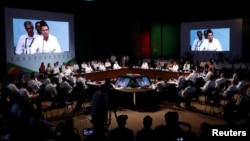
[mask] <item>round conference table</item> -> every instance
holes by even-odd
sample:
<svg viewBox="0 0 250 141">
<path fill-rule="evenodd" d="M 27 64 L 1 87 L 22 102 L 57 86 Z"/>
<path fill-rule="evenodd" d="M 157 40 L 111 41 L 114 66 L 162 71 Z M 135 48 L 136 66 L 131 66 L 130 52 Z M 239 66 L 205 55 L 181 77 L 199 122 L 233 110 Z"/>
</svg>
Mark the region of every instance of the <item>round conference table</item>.
<svg viewBox="0 0 250 141">
<path fill-rule="evenodd" d="M 87 82 L 87 84 L 92 87 L 92 92 L 94 92 L 95 88 L 99 87 L 103 83 L 106 78 L 110 78 L 111 80 L 115 80 L 119 75 L 134 74 L 132 73 L 136 74 L 147 75 L 151 80 L 155 80 L 156 76 L 161 76 L 163 80 L 168 81 L 168 80 L 177 79 L 178 77 L 178 72 L 174 72 L 162 70 L 143 69 L 137 68 L 121 68 L 123 69 L 114 70 L 100 71 L 89 73 L 77 73 L 76 72 L 75 77 L 83 76 L 84 75 L 85 76 L 87 80 L 92 80 Z M 137 109 L 138 107 L 142 107 L 146 105 L 152 94 L 153 89 L 149 86 L 150 87 L 138 87 L 134 88 L 128 87 L 115 87 L 114 89 L 114 93 L 112 94 L 113 98 L 114 99 L 117 106 L 125 107 L 129 107 L 133 109 Z M 190 73 L 184 73 L 184 75 L 188 75 Z"/>
<path fill-rule="evenodd" d="M 139 107 L 138 106 L 137 98 L 139 93 L 142 94 L 142 93 L 146 94 L 144 93 L 152 91 L 154 90 L 150 87 L 139 87 L 133 88 L 129 87 L 126 87 L 122 88 L 116 88 L 113 90 L 124 93 L 125 95 L 126 93 L 126 95 L 131 93 L 132 95 L 132 104 L 131 106 L 135 108 Z M 141 103 L 143 102 L 138 102 Z M 131 103 L 130 101 L 129 103 Z"/>
<path fill-rule="evenodd" d="M 84 76 L 82 75 L 86 76 L 87 81 L 88 80 L 97 81 L 103 81 L 107 78 L 109 78 L 112 80 L 116 79 L 118 75 L 133 74 L 139 74 L 146 75 L 151 79 L 156 79 L 157 76 L 161 76 L 162 79 L 167 81 L 168 80 L 174 78 L 172 79 L 177 79 L 178 77 L 178 72 L 175 72 L 163 70 L 145 69 L 130 67 L 126 67 L 119 69 L 115 70 L 97 71 L 89 73 L 75 73 L 74 75 L 75 77 Z M 190 73 L 182 73 L 186 76 Z"/>
</svg>

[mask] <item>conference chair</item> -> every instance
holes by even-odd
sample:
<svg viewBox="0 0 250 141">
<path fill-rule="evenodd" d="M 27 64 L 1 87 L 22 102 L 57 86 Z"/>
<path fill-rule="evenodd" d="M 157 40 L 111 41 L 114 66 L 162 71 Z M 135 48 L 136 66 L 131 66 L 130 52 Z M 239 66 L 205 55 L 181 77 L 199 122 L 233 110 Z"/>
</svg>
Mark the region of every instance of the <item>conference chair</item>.
<svg viewBox="0 0 250 141">
<path fill-rule="evenodd" d="M 74 101 L 71 101 L 69 94 L 67 93 L 65 89 L 59 88 L 58 89 L 58 94 L 55 98 L 54 104 L 53 104 L 54 106 L 57 110 L 57 117 L 58 117 L 60 110 L 63 109 L 62 115 L 63 117 L 68 116 L 69 112 L 69 110 L 70 108 L 72 113 L 74 116 Z"/>
</svg>

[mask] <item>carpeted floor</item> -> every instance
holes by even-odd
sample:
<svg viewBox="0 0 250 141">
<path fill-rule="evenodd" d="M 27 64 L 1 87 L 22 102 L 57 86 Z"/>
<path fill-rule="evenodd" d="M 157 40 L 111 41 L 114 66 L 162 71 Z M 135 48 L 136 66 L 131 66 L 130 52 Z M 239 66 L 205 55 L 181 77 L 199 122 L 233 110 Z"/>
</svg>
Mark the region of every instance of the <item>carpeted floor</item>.
<svg viewBox="0 0 250 141">
<path fill-rule="evenodd" d="M 215 107 L 213 112 L 211 108 L 208 105 L 206 112 L 205 111 L 205 105 L 199 102 L 193 102 L 193 104 L 194 108 L 186 108 L 182 103 L 180 107 L 175 106 L 175 103 L 165 101 L 160 104 L 160 109 L 157 111 L 152 112 L 144 111 L 137 111 L 125 108 L 120 108 L 116 111 L 117 116 L 124 114 L 128 115 L 127 125 L 126 126 L 131 129 L 135 132 L 142 128 L 143 127 L 143 123 L 142 123 L 144 116 L 149 115 L 153 118 L 153 123 L 152 128 L 154 128 L 159 125 L 164 124 L 165 124 L 164 118 L 164 114 L 170 111 L 174 111 L 178 112 L 179 116 L 179 120 L 185 122 L 190 123 L 192 126 L 192 131 L 199 135 L 201 123 L 206 122 L 212 124 L 224 124 L 225 122 L 222 117 L 222 113 L 219 113 L 219 108 Z M 61 110 L 60 108 L 58 116 L 54 110 L 53 112 L 52 117 L 54 118 L 52 120 L 48 112 L 46 115 L 48 117 L 46 117 L 48 121 L 50 121 L 56 126 L 59 122 L 64 121 L 67 116 L 73 117 L 73 118 L 75 122 L 75 126 L 81 134 L 83 128 L 91 128 L 91 121 L 90 123 L 91 118 L 89 114 L 85 112 L 85 109 L 83 109 L 79 112 L 73 114 L 70 108 L 69 108 L 67 112 L 69 113 L 67 115 L 61 114 L 64 112 L 62 108 Z M 109 129 L 111 129 L 117 126 L 114 112 L 112 110 L 110 113 L 110 124 Z M 84 106 L 89 106 L 90 103 L 88 103 Z M 82 136 L 83 141 L 84 140 L 84 136 Z"/>
</svg>

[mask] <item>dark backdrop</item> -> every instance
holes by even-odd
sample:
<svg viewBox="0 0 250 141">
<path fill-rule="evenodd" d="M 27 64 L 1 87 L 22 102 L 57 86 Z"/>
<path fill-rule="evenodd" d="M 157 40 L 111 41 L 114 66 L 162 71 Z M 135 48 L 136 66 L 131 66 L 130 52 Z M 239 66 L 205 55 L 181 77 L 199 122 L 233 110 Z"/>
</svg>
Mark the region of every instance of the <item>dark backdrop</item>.
<svg viewBox="0 0 250 141">
<path fill-rule="evenodd" d="M 247 52 L 250 52 L 249 41 L 249 15 L 247 9 L 249 8 L 242 8 L 247 4 L 241 3 L 232 5 L 235 7 L 224 7 L 222 12 L 217 12 L 222 10 L 220 6 L 214 6 L 210 7 L 205 5 L 199 9 L 200 5 L 198 4 L 193 4 L 189 6 L 182 2 L 177 0 L 175 5 L 174 3 L 168 4 L 164 2 L 153 1 L 115 1 L 101 0 L 97 0 L 93 2 L 89 2 L 82 0 L 73 0 L 64 2 L 59 1 L 52 4 L 50 0 L 37 1 L 23 0 L 24 1 L 16 0 L 3 0 L 1 3 L 1 19 L 4 19 L 4 7 L 10 7 L 45 11 L 69 13 L 74 14 L 75 22 L 75 38 L 76 60 L 83 60 L 93 58 L 106 58 L 112 51 L 118 55 L 124 52 L 128 52 L 129 54 L 133 54 L 133 41 L 131 38 L 131 30 L 135 25 L 133 24 L 145 24 L 144 22 L 152 23 L 152 21 L 158 21 L 162 23 L 175 23 L 177 28 L 179 27 L 178 23 L 185 22 L 189 22 L 211 20 L 242 18 L 244 19 L 243 36 L 243 48 L 242 50 L 243 54 L 242 58 L 248 58 Z M 1 50 L 0 52 L 1 58 L 0 62 L 2 66 L 0 70 L 1 77 L 1 81 L 5 81 L 6 71 L 5 39 L 4 36 L 6 31 L 2 27 L 1 38 Z M 237 14 L 225 14 L 233 11 L 237 5 L 241 8 L 237 12 Z M 1 20 L 2 26 L 5 21 Z M 181 3 L 184 6 L 180 6 Z M 177 32 L 180 29 L 176 29 Z"/>
</svg>

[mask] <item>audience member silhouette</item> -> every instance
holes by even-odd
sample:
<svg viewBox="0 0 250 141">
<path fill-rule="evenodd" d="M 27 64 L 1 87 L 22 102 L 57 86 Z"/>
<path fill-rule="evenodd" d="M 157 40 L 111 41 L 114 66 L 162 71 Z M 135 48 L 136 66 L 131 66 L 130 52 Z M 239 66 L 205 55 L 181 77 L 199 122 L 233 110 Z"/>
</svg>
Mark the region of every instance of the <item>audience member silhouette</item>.
<svg viewBox="0 0 250 141">
<path fill-rule="evenodd" d="M 62 126 L 61 131 L 57 137 L 57 140 L 56 141 L 81 141 L 81 139 L 80 135 L 78 131 L 74 126 L 74 120 L 71 118 L 67 118 L 66 120 L 65 118 L 64 126 Z"/>
<path fill-rule="evenodd" d="M 15 84 L 16 84 L 17 88 L 20 89 L 23 83 L 27 83 L 26 82 L 24 78 L 24 74 L 20 73 L 19 75 L 18 73 L 18 77 Z"/>
<path fill-rule="evenodd" d="M 39 141 L 43 141 L 49 139 L 54 138 L 55 133 L 56 129 L 54 125 L 46 120 L 39 110 L 38 111 L 37 109 L 33 111 L 31 117 L 29 121 L 29 129 L 28 136 L 31 141 L 33 140 Z"/>
<path fill-rule="evenodd" d="M 8 119 L 10 115 L 10 111 L 11 107 L 12 106 L 10 100 L 9 102 L 8 95 L 9 97 L 7 90 L 5 89 L 1 91 L 0 94 L 0 114 L 3 118 L 7 118 Z"/>
<path fill-rule="evenodd" d="M 154 141 L 156 136 L 155 135 L 154 130 L 152 128 L 153 118 L 151 116 L 147 115 L 146 115 L 143 120 L 143 128 L 140 130 L 136 132 L 136 141 Z"/>
<path fill-rule="evenodd" d="M 200 131 L 201 131 L 199 134 L 199 140 L 202 141 L 210 141 L 211 139 L 212 126 L 208 123 L 207 122 L 203 122 L 200 127 Z"/>
<path fill-rule="evenodd" d="M 133 130 L 130 129 L 126 127 L 126 125 L 128 117 L 127 115 L 120 115 L 117 117 L 117 121 L 118 127 L 115 128 L 110 130 L 109 132 L 108 141 L 135 141 L 135 136 Z"/>
<path fill-rule="evenodd" d="M 165 115 L 165 121 L 166 125 L 160 125 L 155 128 L 156 138 L 157 141 L 164 141 L 169 140 L 167 141 L 185 140 L 192 140 L 196 139 L 196 138 L 191 130 L 191 125 L 188 123 L 184 123 L 186 122 L 179 121 L 179 116 L 177 112 L 167 112 Z M 190 130 L 186 131 L 180 126 L 186 126 L 190 128 L 188 129 Z"/>
<path fill-rule="evenodd" d="M 105 121 L 107 120 L 108 106 L 108 93 L 107 95 L 108 89 L 107 85 L 101 85 L 100 90 L 96 91 L 93 95 L 91 102 L 91 112 L 90 110 L 92 120 L 93 128 L 94 133 L 93 134 L 94 140 L 103 140 L 105 137 L 106 130 L 105 125 Z"/>
</svg>

